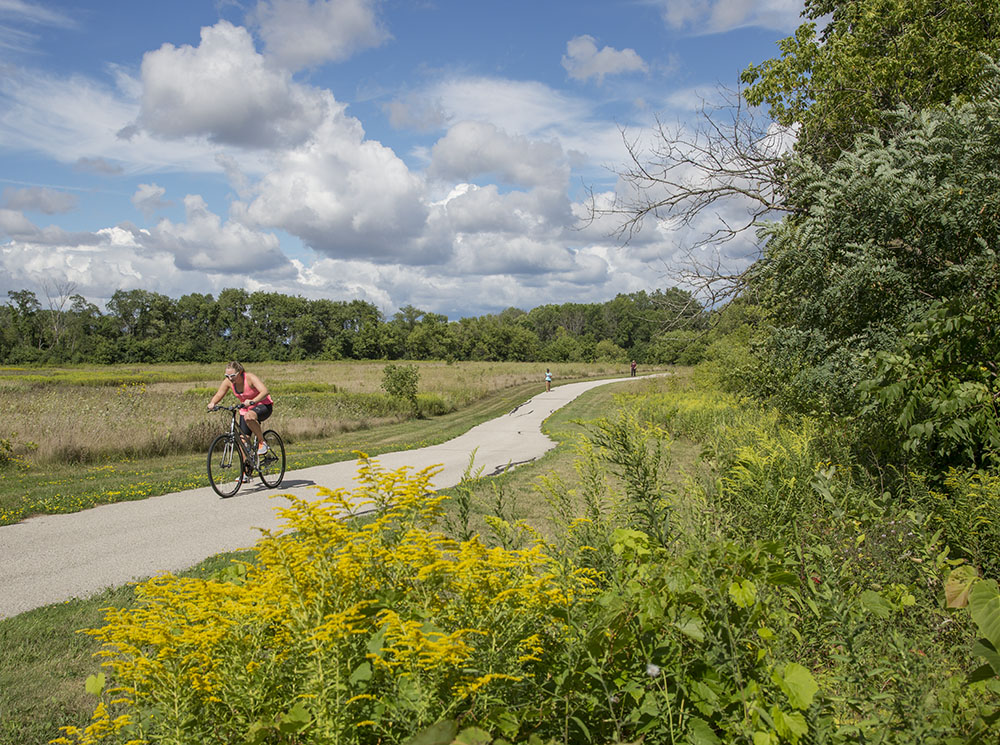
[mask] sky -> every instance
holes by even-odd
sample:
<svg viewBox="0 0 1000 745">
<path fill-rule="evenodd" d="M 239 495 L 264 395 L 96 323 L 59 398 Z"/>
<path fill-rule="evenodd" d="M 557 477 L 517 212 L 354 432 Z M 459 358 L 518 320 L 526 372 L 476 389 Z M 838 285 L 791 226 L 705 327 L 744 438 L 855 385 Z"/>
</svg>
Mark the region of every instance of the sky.
<svg viewBox="0 0 1000 745">
<path fill-rule="evenodd" d="M 235 287 L 334 300 L 366 300 L 388 316 L 406 305 L 456 318 L 564 302 L 604 302 L 619 294 L 674 286 L 670 268 L 714 218 L 686 227 L 647 221 L 638 235 L 623 243 L 614 217 L 588 220 L 589 195 L 606 205 L 621 186 L 615 173 L 627 165 L 626 141 L 646 142 L 656 121 L 692 127 L 702 100 L 717 100 L 720 87 L 736 88 L 742 68 L 778 55 L 776 43 L 800 25 L 801 0 L 178 0 L 163 2 L 0 0 L 0 300 L 11 290 L 31 289 L 45 306 L 70 289 L 101 306 L 117 290 L 143 289 L 174 297 Z M 726 249 L 737 262 L 753 249 L 736 241 Z"/>
</svg>

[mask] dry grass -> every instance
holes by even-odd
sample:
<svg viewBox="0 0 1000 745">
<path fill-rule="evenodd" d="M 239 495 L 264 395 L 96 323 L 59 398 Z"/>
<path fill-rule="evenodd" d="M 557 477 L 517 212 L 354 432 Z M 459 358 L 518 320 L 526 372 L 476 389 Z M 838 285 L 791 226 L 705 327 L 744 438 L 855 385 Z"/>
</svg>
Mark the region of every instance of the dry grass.
<svg viewBox="0 0 1000 745">
<path fill-rule="evenodd" d="M 200 452 L 221 427 L 220 415 L 207 413 L 204 407 L 222 379 L 223 365 L 180 364 L 176 365 L 42 368 L 38 369 L 0 368 L 0 410 L 5 411 L 0 436 L 13 442 L 15 454 L 35 463 L 95 462 L 111 458 L 129 458 Z M 308 361 L 292 363 L 260 363 L 251 368 L 269 385 L 276 402 L 275 413 L 267 423 L 293 440 L 316 438 L 367 428 L 413 416 L 406 405 L 380 392 L 384 362 L 336 362 Z M 416 362 L 420 372 L 420 393 L 428 412 L 456 411 L 497 391 L 532 381 L 542 382 L 546 366 L 552 369 L 556 381 L 625 373 L 611 364 L 478 363 Z"/>
</svg>

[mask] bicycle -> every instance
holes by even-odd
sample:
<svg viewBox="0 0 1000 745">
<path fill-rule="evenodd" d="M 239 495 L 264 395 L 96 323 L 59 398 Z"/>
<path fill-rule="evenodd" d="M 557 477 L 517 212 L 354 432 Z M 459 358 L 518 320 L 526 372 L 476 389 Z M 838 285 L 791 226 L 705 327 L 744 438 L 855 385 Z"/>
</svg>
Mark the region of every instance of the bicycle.
<svg viewBox="0 0 1000 745">
<path fill-rule="evenodd" d="M 263 431 L 263 437 L 268 446 L 268 452 L 261 456 L 257 454 L 257 441 L 255 436 L 246 437 L 240 430 L 237 422 L 240 405 L 212 407 L 211 411 L 227 411 L 232 414 L 229 430 L 217 436 L 212 442 L 208 451 L 207 464 L 208 475 L 213 490 L 223 498 L 234 496 L 246 479 L 252 478 L 255 472 L 266 487 L 275 488 L 280 485 L 284 475 L 286 462 L 284 445 L 278 433 L 273 430 Z"/>
</svg>

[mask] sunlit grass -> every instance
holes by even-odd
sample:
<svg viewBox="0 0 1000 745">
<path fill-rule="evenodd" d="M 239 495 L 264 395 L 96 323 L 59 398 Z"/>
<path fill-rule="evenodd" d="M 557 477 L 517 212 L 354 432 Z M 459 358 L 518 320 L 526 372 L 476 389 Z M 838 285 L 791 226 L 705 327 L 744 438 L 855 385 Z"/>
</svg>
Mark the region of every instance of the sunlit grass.
<svg viewBox="0 0 1000 745">
<path fill-rule="evenodd" d="M 0 525 L 14 523 L 32 515 L 74 512 L 101 504 L 138 499 L 208 485 L 204 457 L 209 442 L 225 426 L 222 416 L 204 411 L 212 381 L 198 377 L 218 370 L 204 366 L 181 365 L 150 368 L 150 377 L 188 376 L 188 382 L 76 386 L 15 383 L 10 368 L 0 368 L 0 405 L 9 414 L 4 424 L 22 450 L 23 466 L 0 469 Z M 405 406 L 377 417 L 363 399 L 385 407 L 388 397 L 377 392 L 384 363 L 331 363 L 315 362 L 254 366 L 275 391 L 275 415 L 266 423 L 280 432 L 287 443 L 289 470 L 352 459 L 356 450 L 377 454 L 441 443 L 489 418 L 502 414 L 541 390 L 544 366 L 516 363 L 421 363 L 421 393 L 449 398 L 452 413 L 415 420 Z M 616 373 L 610 365 L 554 365 L 557 382 Z M 126 373 L 87 368 L 79 370 L 44 369 L 31 375 L 77 373 L 88 380 L 104 375 L 109 379 Z M 25 450 L 25 442 L 37 443 L 37 448 Z"/>
</svg>

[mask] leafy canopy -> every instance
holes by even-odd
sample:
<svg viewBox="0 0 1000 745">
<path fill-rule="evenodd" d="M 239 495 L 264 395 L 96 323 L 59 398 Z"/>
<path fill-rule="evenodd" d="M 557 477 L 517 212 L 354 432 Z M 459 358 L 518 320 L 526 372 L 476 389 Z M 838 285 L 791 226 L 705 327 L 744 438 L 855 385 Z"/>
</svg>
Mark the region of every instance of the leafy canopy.
<svg viewBox="0 0 1000 745">
<path fill-rule="evenodd" d="M 957 96 L 960 102 L 970 100 L 979 91 L 979 77 L 1000 50 L 1000 5 L 994 0 L 807 0 L 803 14 L 809 20 L 779 44 L 780 57 L 747 67 L 742 74 L 746 100 L 753 105 L 768 105 L 773 119 L 786 126 L 801 125 L 799 147 L 828 163 L 852 145 L 855 136 L 873 128 L 883 132 L 892 128 L 891 112 L 902 103 L 916 110 L 947 103 Z M 817 22 L 828 21 L 822 31 L 817 33 Z"/>
<path fill-rule="evenodd" d="M 789 199 L 796 211 L 763 231 L 767 242 L 764 258 L 754 267 L 754 283 L 773 330 L 764 345 L 765 368 L 762 377 L 779 387 L 793 408 L 851 413 L 860 407 L 855 385 L 873 372 L 874 352 L 893 349 L 909 323 L 922 317 L 928 302 L 949 302 L 961 306 L 983 301 L 999 287 L 996 238 L 1000 233 L 1000 169 L 995 154 L 1000 151 L 1000 70 L 994 66 L 980 100 L 919 111 L 905 107 L 883 116 L 895 133 L 885 137 L 873 132 L 862 137 L 827 168 L 811 155 L 797 155 L 788 161 Z M 981 360 L 968 358 L 969 369 L 977 368 Z"/>
</svg>

